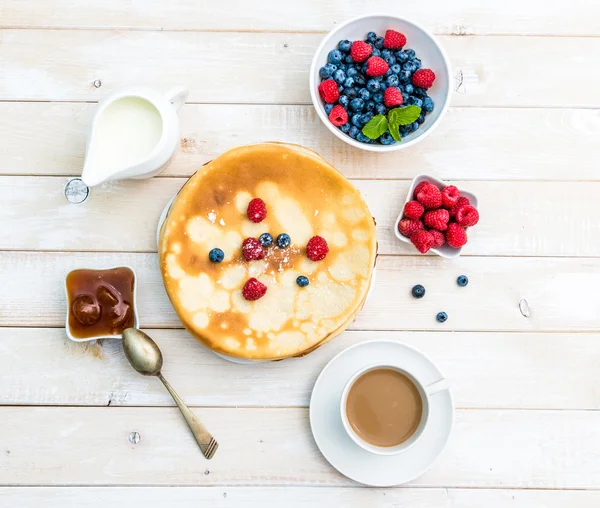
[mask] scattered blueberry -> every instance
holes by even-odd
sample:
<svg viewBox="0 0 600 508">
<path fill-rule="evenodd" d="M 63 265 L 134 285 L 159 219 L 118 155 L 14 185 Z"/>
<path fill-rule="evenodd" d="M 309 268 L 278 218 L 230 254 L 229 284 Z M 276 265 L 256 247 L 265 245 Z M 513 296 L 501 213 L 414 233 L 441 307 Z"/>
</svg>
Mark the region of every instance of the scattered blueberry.
<svg viewBox="0 0 600 508">
<path fill-rule="evenodd" d="M 347 123 L 341 126 L 340 129 L 343 133 L 348 134 L 349 134 L 350 129 L 351 127 L 351 125 L 348 121 Z"/>
<path fill-rule="evenodd" d="M 415 97 L 413 103 L 415 105 L 421 108 L 423 105 L 423 100 Z"/>
<path fill-rule="evenodd" d="M 420 126 L 425 120 L 425 113 L 426 112 L 422 111 L 417 120 Z"/>
<path fill-rule="evenodd" d="M 392 55 L 390 55 L 384 58 L 383 58 L 386 63 L 391 66 L 392 65 L 396 63 L 396 58 Z"/>
<path fill-rule="evenodd" d="M 356 126 L 352 126 L 349 131 L 348 134 L 351 138 L 356 139 L 359 132 L 360 132 L 358 128 Z"/>
<path fill-rule="evenodd" d="M 374 93 L 372 97 L 373 101 L 378 104 L 383 102 L 383 93 L 379 92 L 375 93 Z"/>
<path fill-rule="evenodd" d="M 209 260 L 214 263 L 218 263 L 222 262 L 224 258 L 224 251 L 218 248 L 213 248 L 209 253 Z"/>
<path fill-rule="evenodd" d="M 346 110 L 348 107 L 349 103 L 349 99 L 347 95 L 341 95 L 339 99 L 338 98 L 338 103 L 344 107 Z"/>
<path fill-rule="evenodd" d="M 408 56 L 409 59 L 413 59 L 415 56 L 415 51 L 412 49 L 406 49 L 405 51 Z"/>
<path fill-rule="evenodd" d="M 350 50 L 352 42 L 348 40 L 341 40 L 338 45 L 338 47 L 340 51 L 348 53 Z"/>
<path fill-rule="evenodd" d="M 397 87 L 399 84 L 399 79 L 397 74 L 392 74 L 386 78 L 386 83 L 388 86 Z"/>
<path fill-rule="evenodd" d="M 334 106 L 333 104 L 326 103 L 324 107 L 326 114 L 329 115 L 332 110 Z"/>
<path fill-rule="evenodd" d="M 424 286 L 420 285 L 415 285 L 412 289 L 412 296 L 418 299 L 422 298 L 425 294 L 425 290 Z"/>
<path fill-rule="evenodd" d="M 338 70 L 334 72 L 333 77 L 334 81 L 339 84 L 345 83 L 344 82 L 346 78 L 346 75 L 344 71 L 340 69 L 338 69 Z"/>
<path fill-rule="evenodd" d="M 301 287 L 305 287 L 309 285 L 309 279 L 305 276 L 304 276 L 300 275 L 302 276 L 298 276 L 296 280 L 297 285 Z"/>
<path fill-rule="evenodd" d="M 267 233 L 260 234 L 259 241 L 263 247 L 270 247 L 273 243 L 273 238 L 271 234 Z"/>
<path fill-rule="evenodd" d="M 416 121 L 411 124 L 410 123 L 409 130 L 412 132 L 416 131 L 419 127 L 419 123 Z"/>
<path fill-rule="evenodd" d="M 469 281 L 467 276 L 463 275 L 462 275 L 457 278 L 457 284 L 462 287 L 468 286 L 467 285 Z"/>
<path fill-rule="evenodd" d="M 415 65 L 416 69 L 420 69 L 422 65 L 422 64 L 421 60 L 417 58 L 414 58 L 410 61 Z"/>
<path fill-rule="evenodd" d="M 406 71 L 409 71 L 411 74 L 416 71 L 416 67 L 414 63 L 412 61 L 408 61 L 402 65 L 402 69 Z"/>
<path fill-rule="evenodd" d="M 408 82 L 411 76 L 411 72 L 406 70 L 403 70 L 398 74 L 400 81 L 404 82 Z"/>
<path fill-rule="evenodd" d="M 356 75 L 355 80 L 355 84 L 358 86 L 365 86 L 366 80 L 364 76 L 364 72 L 363 74 L 360 74 L 360 73 Z"/>
<path fill-rule="evenodd" d="M 401 137 L 406 137 L 410 132 L 407 126 L 401 126 L 399 130 L 400 132 Z"/>
<path fill-rule="evenodd" d="M 389 132 L 388 130 L 381 135 L 379 139 L 382 145 L 390 145 L 394 143 L 395 143 L 395 141 Z"/>
<path fill-rule="evenodd" d="M 380 36 L 378 36 L 375 41 L 374 44 L 375 48 L 380 50 L 383 48 L 384 38 Z"/>
<path fill-rule="evenodd" d="M 372 56 L 379 56 L 380 58 L 381 54 L 381 53 L 379 49 L 375 48 L 372 51 L 371 57 Z"/>
<path fill-rule="evenodd" d="M 376 104 L 375 110 L 377 114 L 386 115 L 387 113 L 387 107 L 383 104 L 381 103 L 377 103 L 379 104 Z"/>
<path fill-rule="evenodd" d="M 427 112 L 432 112 L 434 108 L 434 103 L 431 97 L 426 97 L 423 101 L 423 110 Z"/>
<path fill-rule="evenodd" d="M 386 83 L 381 83 L 380 86 L 380 90 L 384 93 L 387 88 L 388 87 Z"/>
<path fill-rule="evenodd" d="M 344 63 L 349 64 L 355 63 L 354 62 L 351 55 L 349 55 L 345 57 L 344 62 Z"/>
<path fill-rule="evenodd" d="M 365 143 L 369 143 L 371 140 L 370 138 L 365 135 L 361 132 L 359 132 L 356 139 L 361 142 Z"/>
<path fill-rule="evenodd" d="M 373 113 L 369 111 L 361 116 L 361 121 L 364 127 L 373 117 L 374 115 Z"/>
<path fill-rule="evenodd" d="M 378 81 L 374 79 L 370 79 L 366 84 L 367 88 L 367 90 L 373 93 L 378 92 L 381 88 L 381 83 Z"/>
<path fill-rule="evenodd" d="M 362 88 L 364 89 L 360 89 L 358 93 L 358 97 L 364 101 L 366 101 L 370 99 L 371 97 L 371 93 L 369 90 Z"/>
<path fill-rule="evenodd" d="M 352 77 L 347 77 L 344 82 L 343 84 L 345 88 L 348 87 L 352 87 L 354 84 L 354 78 Z"/>
<path fill-rule="evenodd" d="M 283 233 L 277 236 L 277 246 L 280 248 L 286 248 L 290 245 L 291 241 L 291 239 L 289 235 L 285 233 Z"/>
<path fill-rule="evenodd" d="M 349 106 L 350 110 L 357 112 L 363 111 L 362 110 L 364 106 L 364 100 L 360 98 L 356 98 L 351 100 Z"/>
<path fill-rule="evenodd" d="M 448 318 L 447 314 L 444 312 L 439 312 L 436 316 L 436 320 L 441 323 L 444 323 Z"/>
<path fill-rule="evenodd" d="M 405 50 L 401 50 L 396 52 L 396 57 L 398 62 L 403 63 L 407 61 L 408 61 L 409 57 Z"/>
<path fill-rule="evenodd" d="M 371 100 L 370 100 L 365 103 L 365 110 L 368 112 L 373 111 L 375 108 L 375 102 Z"/>
<path fill-rule="evenodd" d="M 354 67 L 350 67 L 346 72 L 347 77 L 355 77 L 358 73 L 358 72 Z"/>
<path fill-rule="evenodd" d="M 348 67 L 347 64 L 343 63 L 342 63 L 338 65 L 338 68 L 344 71 L 344 72 L 346 71 Z"/>
<path fill-rule="evenodd" d="M 361 116 L 363 116 L 359 113 L 355 113 L 357 114 L 352 115 L 351 120 L 352 125 L 356 126 L 356 127 L 360 128 L 363 126 Z"/>
<path fill-rule="evenodd" d="M 423 98 L 427 96 L 427 90 L 423 88 L 417 87 L 415 87 L 414 90 L 414 95 L 418 96 L 416 97 L 421 97 Z"/>
<path fill-rule="evenodd" d="M 408 94 L 412 94 L 414 91 L 414 87 L 412 84 L 408 83 L 409 84 L 404 85 L 404 91 Z"/>
<path fill-rule="evenodd" d="M 358 94 L 358 90 L 354 87 L 351 87 L 346 90 L 345 89 L 345 94 L 350 100 L 356 98 Z"/>
<path fill-rule="evenodd" d="M 394 63 L 390 68 L 390 69 L 393 74 L 399 74 L 401 71 L 401 65 L 397 63 Z"/>
<path fill-rule="evenodd" d="M 377 36 L 375 32 L 372 31 L 367 34 L 367 42 L 375 43 L 376 39 L 377 41 Z"/>
<path fill-rule="evenodd" d="M 333 64 L 337 64 L 341 63 L 343 57 L 341 52 L 339 50 L 335 49 L 328 53 L 328 62 Z"/>
</svg>

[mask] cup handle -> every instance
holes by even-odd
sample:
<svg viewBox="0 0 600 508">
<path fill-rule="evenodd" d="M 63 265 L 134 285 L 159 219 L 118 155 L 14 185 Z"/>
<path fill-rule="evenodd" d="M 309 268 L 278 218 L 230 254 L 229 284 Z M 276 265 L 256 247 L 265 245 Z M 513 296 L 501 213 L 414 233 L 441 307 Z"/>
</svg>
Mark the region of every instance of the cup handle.
<svg viewBox="0 0 600 508">
<path fill-rule="evenodd" d="M 443 378 L 439 380 L 428 385 L 425 389 L 428 395 L 431 396 L 436 394 L 442 391 L 448 390 L 450 388 L 450 384 L 449 379 Z"/>
<path fill-rule="evenodd" d="M 177 112 L 185 102 L 188 95 L 188 91 L 185 87 L 181 86 L 171 88 L 166 94 L 166 99 L 172 104 Z"/>
</svg>

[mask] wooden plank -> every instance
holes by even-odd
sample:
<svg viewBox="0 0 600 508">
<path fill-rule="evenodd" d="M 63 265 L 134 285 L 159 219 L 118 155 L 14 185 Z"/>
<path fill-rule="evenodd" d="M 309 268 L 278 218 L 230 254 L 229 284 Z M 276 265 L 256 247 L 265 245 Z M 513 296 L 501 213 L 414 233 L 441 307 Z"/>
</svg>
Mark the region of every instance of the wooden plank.
<svg viewBox="0 0 600 508">
<path fill-rule="evenodd" d="M 310 432 L 307 409 L 195 409 L 196 413 L 215 434 L 220 443 L 219 451 L 209 463 L 204 459 L 176 408 L 54 408 L 0 407 L 0 484 L 19 485 L 214 485 L 303 485 L 316 484 L 324 486 L 352 485 L 350 481 L 335 471 L 318 452 Z M 414 486 L 476 487 L 596 489 L 600 486 L 600 412 L 483 410 L 458 410 L 456 414 L 455 425 L 449 445 L 430 471 L 410 484 Z M 128 439 L 132 431 L 138 432 L 141 439 L 137 445 L 131 444 Z"/>
<path fill-rule="evenodd" d="M 70 179 L 62 177 L 0 177 L 0 200 L 4 205 L 0 210 L 0 249 L 94 251 L 99 250 L 156 252 L 156 225 L 163 208 L 186 181 L 178 178 L 165 178 L 142 181 L 111 182 L 94 190 L 84 205 L 70 204 L 65 197 L 65 187 Z M 600 216 L 600 183 L 581 182 L 473 182 L 451 181 L 458 187 L 472 192 L 478 197 L 481 222 L 469 232 L 471 239 L 464 251 L 464 255 L 541 256 L 600 256 L 600 222 L 585 219 Z M 380 254 L 415 255 L 416 249 L 396 239 L 393 230 L 397 215 L 401 212 L 410 181 L 396 181 L 356 180 L 355 184 L 365 197 L 377 224 L 377 234 Z"/>
<path fill-rule="evenodd" d="M 600 353 L 600 334 L 482 333 L 447 333 L 350 331 L 306 357 L 249 366 L 225 363 L 182 330 L 147 330 L 162 349 L 165 360 L 163 372 L 188 404 L 196 406 L 307 406 L 313 385 L 320 371 L 335 354 L 354 344 L 368 340 L 393 339 L 414 346 L 428 355 L 451 381 L 455 405 L 461 408 L 600 409 L 600 394 L 591 381 L 597 373 L 597 359 Z M 32 329 L 0 328 L 0 370 L 3 379 L 0 404 L 23 405 L 171 406 L 174 402 L 158 381 L 140 376 L 130 368 L 122 353 L 120 341 L 103 341 L 97 344 L 77 344 L 68 340 L 62 329 Z"/>
<path fill-rule="evenodd" d="M 570 505 L 579 508 L 596 508 L 600 502 L 600 491 L 557 491 L 539 490 L 412 488 L 408 487 L 387 489 L 348 487 L 224 487 L 4 487 L 0 487 L 0 501 L 13 508 L 29 508 L 42 505 L 47 508 L 61 508 L 72 505 L 83 506 L 87 508 L 103 508 L 108 505 L 117 508 L 133 506 L 143 506 L 147 508 L 186 508 L 192 504 L 204 503 L 212 508 L 230 507 L 237 503 L 243 503 L 244 508 L 279 508 L 283 506 L 308 507 L 323 506 L 345 508 L 363 508 L 370 505 L 379 508 L 490 508 L 563 508 Z"/>
<path fill-rule="evenodd" d="M 320 122 L 312 106 L 209 104 L 187 104 L 181 110 L 181 148 L 163 176 L 188 176 L 203 164 L 236 145 L 278 140 L 304 145 L 317 151 L 351 178 L 410 178 L 419 173 L 435 174 L 442 178 L 468 180 L 600 180 L 594 161 L 600 158 L 600 114 L 596 110 L 566 109 L 451 108 L 448 115 L 435 132 L 415 148 L 387 154 L 378 154 L 357 150 L 331 135 Z M 96 105 L 81 103 L 11 103 L 0 103 L 0 135 L 4 141 L 0 147 L 0 174 L 81 175 L 87 129 Z"/>
<path fill-rule="evenodd" d="M 313 54 L 322 37 L 318 34 L 169 32 L 128 31 L 13 30 L 3 30 L 0 55 L 3 65 L 0 93 L 1 100 L 97 100 L 116 88 L 135 83 L 165 89 L 176 84 L 185 84 L 190 90 L 189 102 L 264 103 L 310 103 L 307 74 Z M 475 106 L 564 107 L 598 107 L 600 103 L 600 38 L 540 37 L 460 37 L 442 36 L 441 41 L 447 50 L 455 69 L 457 93 L 453 94 L 452 105 Z M 586 94 L 564 79 L 564 70 L 573 66 L 573 55 L 577 55 L 577 66 L 586 70 Z M 98 79 L 103 84 L 97 89 L 93 83 Z M 553 58 L 539 58 L 550 54 Z"/>
<path fill-rule="evenodd" d="M 365 14 L 363 2 L 321 2 L 317 0 L 304 0 L 300 8 L 290 9 L 287 3 L 274 0 L 234 0 L 223 4 L 198 2 L 193 0 L 176 0 L 166 4 L 157 0 L 146 0 L 142 5 L 114 0 L 88 4 L 81 10 L 79 2 L 72 0 L 55 0 L 51 7 L 42 0 L 30 0 L 26 9 L 16 0 L 5 0 L 0 10 L 3 27 L 72 28 L 114 28 L 173 30 L 328 31 L 347 19 Z M 426 3 L 415 2 L 402 6 L 402 16 L 423 24 L 436 33 L 457 35 L 476 34 L 599 35 L 595 21 L 600 15 L 597 5 L 581 0 L 568 2 L 533 0 L 523 3 L 516 0 L 506 0 L 500 4 L 488 3 L 482 4 L 476 0 L 463 0 L 450 4 L 442 0 L 432 0 Z M 397 12 L 397 4 L 392 0 L 381 0 L 377 5 L 378 12 Z"/>
<path fill-rule="evenodd" d="M 461 257 L 455 260 L 445 260 L 438 257 L 406 256 L 398 257 L 380 256 L 377 265 L 377 275 L 373 293 L 351 328 L 361 330 L 514 331 L 600 331 L 600 259 L 543 258 Z M 65 317 L 64 277 L 69 270 L 84 267 L 106 267 L 124 264 L 133 266 L 138 272 L 138 304 L 142 326 L 160 328 L 181 326 L 165 294 L 155 254 L 109 253 L 0 252 L 0 271 L 3 275 L 3 290 L 0 294 L 0 326 L 63 326 Z M 410 297 L 410 288 L 417 283 L 423 284 L 429 293 L 422 301 Z M 467 288 L 457 288 L 456 277 L 462 273 L 467 274 L 471 281 Z M 525 318 L 519 310 L 519 301 L 525 298 L 531 310 L 531 317 Z M 436 322 L 435 315 L 442 310 L 448 312 L 449 320 L 443 325 Z"/>
</svg>

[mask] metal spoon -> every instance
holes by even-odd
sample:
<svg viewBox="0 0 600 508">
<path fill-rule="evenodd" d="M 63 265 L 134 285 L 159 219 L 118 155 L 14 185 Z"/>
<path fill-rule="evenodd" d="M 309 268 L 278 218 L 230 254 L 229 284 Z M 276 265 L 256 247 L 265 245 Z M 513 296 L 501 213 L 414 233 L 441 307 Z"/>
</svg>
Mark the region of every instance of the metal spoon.
<svg viewBox="0 0 600 508">
<path fill-rule="evenodd" d="M 175 401 L 201 450 L 207 459 L 212 459 L 218 447 L 218 443 L 190 410 L 162 375 L 161 370 L 163 363 L 163 358 L 160 350 L 156 343 L 145 333 L 135 328 L 124 329 L 122 342 L 124 352 L 132 367 L 141 374 L 149 376 L 156 376 L 160 379 Z"/>
</svg>

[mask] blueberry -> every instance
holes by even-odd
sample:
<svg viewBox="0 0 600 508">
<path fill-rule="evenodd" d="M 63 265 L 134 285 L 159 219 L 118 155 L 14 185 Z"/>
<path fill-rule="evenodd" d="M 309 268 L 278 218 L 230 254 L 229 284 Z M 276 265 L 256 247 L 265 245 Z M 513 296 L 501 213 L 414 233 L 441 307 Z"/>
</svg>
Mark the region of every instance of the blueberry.
<svg viewBox="0 0 600 508">
<path fill-rule="evenodd" d="M 347 64 L 353 64 L 354 62 L 354 61 L 351 55 L 347 55 L 344 59 L 344 62 Z"/>
<path fill-rule="evenodd" d="M 338 103 L 344 107 L 346 110 L 348 107 L 349 103 L 349 99 L 347 95 L 341 95 L 338 100 Z"/>
<path fill-rule="evenodd" d="M 425 290 L 424 286 L 420 285 L 415 285 L 412 289 L 412 296 L 418 299 L 422 298 L 425 294 Z"/>
<path fill-rule="evenodd" d="M 462 275 L 457 278 L 457 284 L 462 287 L 465 287 L 468 283 L 469 281 L 467 276 L 463 275 Z"/>
<path fill-rule="evenodd" d="M 372 119 L 374 115 L 372 112 L 368 111 L 368 112 L 362 115 L 361 120 L 363 124 L 364 125 L 365 125 Z"/>
<path fill-rule="evenodd" d="M 399 78 L 401 82 L 407 82 L 409 81 L 412 73 L 406 70 L 402 70 L 399 74 Z"/>
<path fill-rule="evenodd" d="M 341 40 L 338 44 L 339 51 L 346 52 L 346 53 L 350 51 L 351 45 L 352 44 L 351 41 L 347 40 Z"/>
<path fill-rule="evenodd" d="M 355 84 L 358 86 L 365 86 L 366 81 L 364 75 L 358 74 L 355 77 Z"/>
<path fill-rule="evenodd" d="M 376 41 L 377 37 L 376 33 L 372 31 L 367 34 L 367 41 L 373 43 Z"/>
<path fill-rule="evenodd" d="M 339 64 L 338 67 L 339 69 L 344 71 L 345 73 L 348 67 L 347 64 L 343 63 Z"/>
<path fill-rule="evenodd" d="M 375 48 L 372 51 L 371 56 L 376 56 L 380 57 L 381 53 L 379 49 Z"/>
<path fill-rule="evenodd" d="M 405 71 L 408 71 L 412 73 L 415 72 L 416 68 L 414 64 L 410 61 L 408 61 L 402 65 L 402 69 Z"/>
<path fill-rule="evenodd" d="M 412 84 L 409 83 L 405 85 L 404 88 L 405 93 L 410 94 L 412 94 L 414 90 L 414 88 Z"/>
<path fill-rule="evenodd" d="M 224 258 L 224 251 L 218 248 L 213 248 L 209 253 L 209 260 L 214 263 L 218 263 L 222 262 Z"/>
<path fill-rule="evenodd" d="M 392 69 L 391 71 L 391 67 L 385 72 L 384 77 L 385 78 L 386 78 L 392 74 L 393 74 Z"/>
<path fill-rule="evenodd" d="M 403 63 L 409 60 L 409 57 L 406 51 L 402 50 L 398 51 L 397 51 L 395 56 L 396 56 L 398 62 Z"/>
<path fill-rule="evenodd" d="M 413 58 L 413 59 L 409 60 L 415 65 L 416 69 L 420 69 L 422 65 L 422 64 L 421 60 L 417 58 Z"/>
<path fill-rule="evenodd" d="M 399 74 L 401 71 L 401 65 L 397 63 L 394 63 L 390 68 L 393 74 Z"/>
<path fill-rule="evenodd" d="M 297 285 L 301 287 L 305 287 L 309 285 L 309 279 L 305 276 L 304 276 L 300 275 L 302 276 L 298 276 L 296 280 Z"/>
<path fill-rule="evenodd" d="M 332 110 L 334 105 L 329 103 L 326 103 L 324 107 L 326 114 L 329 115 Z"/>
<path fill-rule="evenodd" d="M 419 127 L 419 123 L 416 121 L 409 125 L 411 131 L 413 132 L 417 130 Z"/>
<path fill-rule="evenodd" d="M 401 137 L 406 137 L 410 132 L 407 126 L 401 126 L 399 130 L 400 132 Z"/>
<path fill-rule="evenodd" d="M 354 78 L 348 76 L 344 82 L 344 87 L 352 87 L 354 84 Z"/>
<path fill-rule="evenodd" d="M 395 141 L 389 132 L 390 131 L 387 131 L 381 135 L 379 139 L 382 145 L 390 145 L 394 143 L 395 143 Z"/>
<path fill-rule="evenodd" d="M 368 112 L 370 112 L 374 110 L 375 108 L 375 102 L 371 100 L 370 100 L 365 103 L 365 110 Z"/>
<path fill-rule="evenodd" d="M 291 239 L 289 235 L 285 233 L 283 233 L 277 236 L 277 246 L 280 248 L 286 248 L 290 245 L 291 241 Z"/>
<path fill-rule="evenodd" d="M 381 58 L 385 59 L 390 56 L 393 56 L 393 52 L 392 51 L 388 49 L 385 49 L 381 51 Z"/>
<path fill-rule="evenodd" d="M 346 78 L 346 75 L 344 71 L 340 69 L 338 69 L 338 70 L 334 72 L 333 77 L 334 81 L 339 84 L 345 83 L 344 82 Z"/>
<path fill-rule="evenodd" d="M 328 62 L 332 63 L 333 64 L 337 64 L 341 63 L 343 57 L 342 53 L 339 50 L 336 49 L 332 50 L 328 53 Z"/>
<path fill-rule="evenodd" d="M 364 88 L 362 89 L 360 89 L 357 96 L 365 101 L 369 100 L 371 98 L 371 94 L 369 90 Z"/>
<path fill-rule="evenodd" d="M 386 83 L 388 86 L 397 87 L 399 84 L 399 79 L 397 75 L 398 74 L 392 74 L 386 78 Z"/>
<path fill-rule="evenodd" d="M 425 113 L 426 112 L 422 111 L 417 120 L 417 121 L 420 125 L 424 123 L 425 119 Z"/>
<path fill-rule="evenodd" d="M 344 96 L 345 95 L 351 100 L 357 97 L 358 93 L 358 91 L 355 87 L 351 87 L 347 89 L 346 88 Z"/>
<path fill-rule="evenodd" d="M 364 104 L 364 100 L 360 98 L 356 98 L 351 100 L 349 106 L 349 108 L 353 111 L 359 112 L 363 110 Z"/>
<path fill-rule="evenodd" d="M 356 126 L 352 126 L 349 131 L 348 134 L 351 138 L 356 139 L 357 136 L 360 131 L 359 130 Z"/>
<path fill-rule="evenodd" d="M 388 57 L 383 58 L 386 63 L 391 66 L 392 64 L 393 66 L 396 62 L 396 58 L 393 55 L 389 55 Z"/>
<path fill-rule="evenodd" d="M 432 112 L 434 108 L 434 103 L 431 97 L 425 97 L 425 99 L 423 101 L 423 109 L 427 112 Z"/>
<path fill-rule="evenodd" d="M 415 87 L 413 92 L 415 96 L 419 97 L 424 98 L 427 96 L 427 90 L 423 88 L 417 87 Z"/>
<path fill-rule="evenodd" d="M 359 132 L 357 136 L 357 140 L 363 143 L 370 143 L 371 141 L 372 140 L 361 132 Z"/>
<path fill-rule="evenodd" d="M 379 49 L 383 49 L 384 37 L 378 36 L 380 37 L 377 37 L 374 43 L 375 48 Z"/>
<path fill-rule="evenodd" d="M 263 247 L 270 247 L 273 243 L 273 238 L 271 234 L 267 233 L 260 234 L 259 241 Z"/>
<path fill-rule="evenodd" d="M 351 127 L 351 125 L 348 121 L 347 123 L 341 126 L 340 129 L 342 132 L 348 134 Z"/>
<path fill-rule="evenodd" d="M 377 114 L 386 115 L 387 113 L 387 108 L 384 104 L 380 103 L 379 102 L 376 106 L 375 110 Z"/>
<path fill-rule="evenodd" d="M 339 85 L 338 88 L 339 93 L 342 94 L 344 91 L 344 87 L 341 85 Z"/>
<path fill-rule="evenodd" d="M 414 58 L 416 53 L 415 52 L 413 49 L 406 49 L 405 51 L 408 56 L 409 59 L 413 59 Z"/>
<path fill-rule="evenodd" d="M 412 96 L 408 96 L 406 93 L 402 93 L 403 100 L 403 104 L 405 105 L 409 105 L 412 104 L 413 97 Z"/>
<path fill-rule="evenodd" d="M 439 312 L 436 316 L 436 320 L 441 323 L 444 323 L 448 318 L 447 314 L 444 312 Z"/>
<path fill-rule="evenodd" d="M 361 114 L 359 113 L 355 113 L 357 114 L 352 115 L 351 119 L 351 123 L 355 126 L 361 128 L 363 125 L 361 121 Z"/>
<path fill-rule="evenodd" d="M 413 104 L 421 108 L 423 105 L 423 100 L 419 98 L 417 98 L 413 96 L 414 100 L 413 99 Z"/>
<path fill-rule="evenodd" d="M 380 82 L 374 79 L 370 79 L 367 83 L 366 86 L 369 91 L 373 93 L 377 92 L 380 90 L 381 86 Z"/>
<path fill-rule="evenodd" d="M 383 102 L 383 93 L 379 92 L 375 93 L 372 96 L 373 101 L 378 104 Z"/>
<path fill-rule="evenodd" d="M 355 77 L 358 73 L 358 71 L 353 67 L 349 67 L 347 71 L 346 72 L 347 77 Z"/>
<path fill-rule="evenodd" d="M 381 92 L 385 92 L 385 91 L 388 87 L 386 83 L 382 83 L 381 82 L 380 87 Z"/>
<path fill-rule="evenodd" d="M 330 63 L 329 63 L 319 69 L 319 73 L 321 77 L 321 78 L 326 79 L 330 78 L 333 73 L 337 70 L 337 66 L 334 65 Z"/>
<path fill-rule="evenodd" d="M 364 75 L 366 74 L 367 66 L 367 62 L 364 62 L 361 66 L 360 68 L 360 72 Z"/>
</svg>

